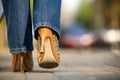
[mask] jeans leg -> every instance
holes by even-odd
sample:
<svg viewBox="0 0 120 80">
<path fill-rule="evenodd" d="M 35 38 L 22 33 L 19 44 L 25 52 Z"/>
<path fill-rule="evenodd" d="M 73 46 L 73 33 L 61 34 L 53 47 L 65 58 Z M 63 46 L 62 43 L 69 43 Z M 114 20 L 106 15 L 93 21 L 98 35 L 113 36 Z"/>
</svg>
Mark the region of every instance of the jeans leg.
<svg viewBox="0 0 120 80">
<path fill-rule="evenodd" d="M 7 29 L 8 39 L 8 43 L 10 50 L 11 53 L 22 52 L 31 51 L 33 50 L 32 39 L 32 26 L 30 13 L 29 4 L 29 0 L 2 0 L 3 5 L 6 18 L 7 24 Z"/>
<path fill-rule="evenodd" d="M 37 29 L 40 27 L 47 27 L 51 29 L 56 32 L 58 37 L 60 36 L 60 18 L 61 4 L 61 0 L 34 0 L 34 7 L 33 20 L 35 31 L 35 36 L 36 40 L 38 36 Z"/>
</svg>

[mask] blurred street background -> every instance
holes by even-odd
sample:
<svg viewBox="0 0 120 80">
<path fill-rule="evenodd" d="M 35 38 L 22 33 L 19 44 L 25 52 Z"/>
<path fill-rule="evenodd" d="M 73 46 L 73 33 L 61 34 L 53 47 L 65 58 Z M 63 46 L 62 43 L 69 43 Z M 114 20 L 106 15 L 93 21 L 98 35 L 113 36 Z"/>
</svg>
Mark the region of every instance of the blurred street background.
<svg viewBox="0 0 120 80">
<path fill-rule="evenodd" d="M 120 80 L 120 0 L 62 0 L 61 21 L 61 33 L 60 44 L 61 60 L 61 64 L 59 68 L 52 70 L 45 70 L 38 68 L 36 57 L 36 48 L 37 42 L 34 38 L 34 42 L 33 42 L 35 49 L 33 52 L 35 54 L 34 57 L 35 64 L 34 67 L 34 71 L 26 74 L 28 78 L 24 78 L 18 73 L 16 74 L 11 72 L 11 67 L 10 69 L 11 63 L 11 56 L 9 53 L 8 45 L 7 40 L 7 32 L 5 18 L 3 12 L 1 1 L 0 4 L 0 80 L 30 80 L 36 79 L 37 80 L 48 80 L 46 79 L 53 80 Z M 31 1 L 31 16 L 32 14 L 33 4 L 33 0 L 29 0 Z M 41 79 L 39 77 L 42 75 Z M 36 73 L 40 73 L 41 74 L 36 74 Z M 31 76 L 34 75 L 34 77 Z M 7 75 L 8 77 L 5 76 Z M 18 77 L 13 77 L 16 76 Z"/>
</svg>

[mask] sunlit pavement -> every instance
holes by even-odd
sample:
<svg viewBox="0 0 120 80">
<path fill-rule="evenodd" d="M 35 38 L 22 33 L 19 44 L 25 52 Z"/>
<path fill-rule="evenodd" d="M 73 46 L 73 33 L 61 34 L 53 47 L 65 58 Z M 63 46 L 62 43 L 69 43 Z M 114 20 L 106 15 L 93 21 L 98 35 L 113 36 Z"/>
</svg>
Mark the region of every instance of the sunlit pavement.
<svg viewBox="0 0 120 80">
<path fill-rule="evenodd" d="M 60 50 L 61 54 L 61 63 L 59 67 L 51 70 L 46 70 L 39 67 L 37 63 L 37 55 L 36 51 L 33 52 L 34 62 L 34 67 L 33 72 L 28 72 L 24 74 L 20 73 L 13 73 L 11 70 L 11 66 L 10 68 L 11 62 L 11 56 L 8 51 L 4 51 L 0 53 L 0 80 L 120 80 L 120 56 L 114 54 L 109 51 L 111 50 L 82 50 L 62 49 Z"/>
</svg>

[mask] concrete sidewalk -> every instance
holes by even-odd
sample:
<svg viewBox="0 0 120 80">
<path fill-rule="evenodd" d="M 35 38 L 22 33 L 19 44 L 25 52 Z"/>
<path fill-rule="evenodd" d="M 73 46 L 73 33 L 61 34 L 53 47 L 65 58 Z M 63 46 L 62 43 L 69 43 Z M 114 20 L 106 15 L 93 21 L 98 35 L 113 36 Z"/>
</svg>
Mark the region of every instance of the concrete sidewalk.
<svg viewBox="0 0 120 80">
<path fill-rule="evenodd" d="M 110 51 L 106 50 L 81 50 L 83 51 L 78 50 L 62 49 L 61 50 L 61 63 L 59 67 L 54 69 L 48 70 L 43 69 L 38 66 L 37 62 L 37 58 L 36 51 L 33 52 L 34 56 L 34 68 L 33 72 L 28 72 L 24 74 L 20 73 L 13 73 L 11 70 L 11 66 L 10 68 L 11 62 L 11 56 L 8 51 L 0 53 L 0 80 L 120 80 L 120 56 L 117 56 L 111 53 Z"/>
</svg>

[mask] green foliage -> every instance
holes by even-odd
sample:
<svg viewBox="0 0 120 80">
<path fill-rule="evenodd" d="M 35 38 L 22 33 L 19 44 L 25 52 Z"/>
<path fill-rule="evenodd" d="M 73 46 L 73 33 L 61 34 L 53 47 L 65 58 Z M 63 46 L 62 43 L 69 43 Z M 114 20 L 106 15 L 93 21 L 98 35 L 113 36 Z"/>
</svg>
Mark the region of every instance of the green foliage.
<svg viewBox="0 0 120 80">
<path fill-rule="evenodd" d="M 87 0 L 83 0 L 80 6 L 79 5 L 78 15 L 77 13 L 76 19 L 78 23 L 82 23 L 86 28 L 90 30 L 91 29 L 93 29 L 93 18 L 94 12 L 93 8 L 94 10 L 92 2 L 90 2 Z"/>
</svg>

